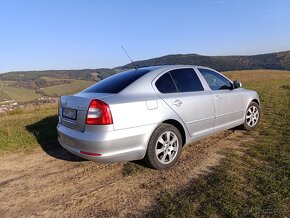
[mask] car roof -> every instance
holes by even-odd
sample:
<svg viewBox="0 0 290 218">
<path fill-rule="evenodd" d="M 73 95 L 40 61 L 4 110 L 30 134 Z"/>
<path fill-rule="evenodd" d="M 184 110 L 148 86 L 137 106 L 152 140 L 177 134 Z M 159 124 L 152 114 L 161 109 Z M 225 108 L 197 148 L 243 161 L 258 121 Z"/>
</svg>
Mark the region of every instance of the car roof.
<svg viewBox="0 0 290 218">
<path fill-rule="evenodd" d="M 154 93 L 154 91 L 152 88 L 152 81 L 164 72 L 177 69 L 186 68 L 204 68 L 211 69 L 209 68 L 200 66 L 190 65 L 163 65 L 159 66 L 153 66 L 137 68 L 137 70 L 145 70 L 149 71 L 132 83 L 125 88 L 120 93 L 132 94 L 133 93 L 135 94 L 140 93 L 138 94 L 150 93 L 150 92 Z"/>
<path fill-rule="evenodd" d="M 152 71 L 159 69 L 166 69 L 175 68 L 173 69 L 180 68 L 187 68 L 185 67 L 194 68 L 206 68 L 211 69 L 211 68 L 203 66 L 193 65 L 159 65 L 157 66 L 152 66 L 137 68 L 138 69 L 142 69 Z"/>
</svg>

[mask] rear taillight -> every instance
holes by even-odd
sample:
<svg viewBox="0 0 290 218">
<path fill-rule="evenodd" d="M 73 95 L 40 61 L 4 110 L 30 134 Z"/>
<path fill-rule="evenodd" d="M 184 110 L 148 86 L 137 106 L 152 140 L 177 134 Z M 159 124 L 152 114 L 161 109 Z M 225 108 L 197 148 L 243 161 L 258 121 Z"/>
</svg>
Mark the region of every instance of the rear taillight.
<svg viewBox="0 0 290 218">
<path fill-rule="evenodd" d="M 86 120 L 86 124 L 93 125 L 105 125 L 112 124 L 113 122 L 110 110 L 109 105 L 104 102 L 100 100 L 95 99 L 91 101 L 88 111 Z"/>
</svg>

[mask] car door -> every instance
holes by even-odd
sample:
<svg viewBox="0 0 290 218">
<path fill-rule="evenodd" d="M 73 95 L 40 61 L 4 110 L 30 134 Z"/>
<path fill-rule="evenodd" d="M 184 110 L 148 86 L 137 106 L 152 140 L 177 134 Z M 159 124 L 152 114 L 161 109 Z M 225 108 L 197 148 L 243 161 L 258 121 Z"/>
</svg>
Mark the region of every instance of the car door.
<svg viewBox="0 0 290 218">
<path fill-rule="evenodd" d="M 244 95 L 241 89 L 232 89 L 232 82 L 225 77 L 219 73 L 209 69 L 203 68 L 198 68 L 198 69 L 206 81 L 212 92 L 212 97 L 214 101 L 215 109 L 215 122 L 214 127 L 216 131 L 225 129 L 230 128 L 239 124 L 243 121 L 244 115 Z"/>
<path fill-rule="evenodd" d="M 202 85 L 198 76 L 193 68 L 182 68 L 172 70 L 160 76 L 157 80 L 155 84 L 158 94 L 167 104 L 171 109 L 175 111 L 178 116 L 182 119 L 186 126 L 189 132 L 192 137 L 197 138 L 210 133 L 213 132 L 214 122 L 214 105 L 211 93 L 210 91 L 205 91 L 203 85 Z"/>
</svg>

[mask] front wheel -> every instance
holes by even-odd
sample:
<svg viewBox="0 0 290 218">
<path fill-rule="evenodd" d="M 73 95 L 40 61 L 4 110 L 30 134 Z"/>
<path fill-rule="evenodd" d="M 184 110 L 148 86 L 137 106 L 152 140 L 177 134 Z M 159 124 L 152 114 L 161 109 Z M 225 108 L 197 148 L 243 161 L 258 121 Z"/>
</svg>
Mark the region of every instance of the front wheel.
<svg viewBox="0 0 290 218">
<path fill-rule="evenodd" d="M 259 105 L 255 102 L 251 102 L 247 109 L 245 117 L 244 125 L 243 123 L 242 127 L 246 130 L 251 130 L 255 128 L 258 124 L 260 120 L 260 116 L 261 117 Z"/>
<path fill-rule="evenodd" d="M 177 128 L 169 124 L 161 124 L 156 128 L 151 137 L 148 144 L 147 152 L 145 158 L 146 163 L 150 166 L 156 169 L 162 170 L 167 169 L 173 166 L 177 162 L 181 152 L 182 148 L 182 141 L 180 132 Z"/>
</svg>

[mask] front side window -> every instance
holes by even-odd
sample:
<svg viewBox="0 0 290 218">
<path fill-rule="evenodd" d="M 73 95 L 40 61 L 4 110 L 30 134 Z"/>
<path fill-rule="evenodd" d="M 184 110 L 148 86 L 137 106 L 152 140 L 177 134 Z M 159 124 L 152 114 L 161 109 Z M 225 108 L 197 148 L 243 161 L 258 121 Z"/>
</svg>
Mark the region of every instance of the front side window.
<svg viewBox="0 0 290 218">
<path fill-rule="evenodd" d="M 202 91 L 204 90 L 199 78 L 198 77 L 195 72 L 194 69 L 190 68 L 185 68 L 183 69 L 178 69 L 170 71 L 170 75 L 171 75 L 174 81 L 179 92 L 189 92 Z"/>
<path fill-rule="evenodd" d="M 232 85 L 230 81 L 224 77 L 217 73 L 213 71 L 212 70 L 199 68 L 200 69 L 198 69 L 207 82 L 209 86 L 212 90 L 219 90 L 232 89 Z"/>
</svg>

